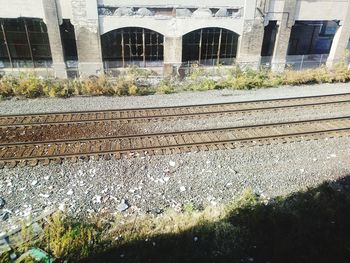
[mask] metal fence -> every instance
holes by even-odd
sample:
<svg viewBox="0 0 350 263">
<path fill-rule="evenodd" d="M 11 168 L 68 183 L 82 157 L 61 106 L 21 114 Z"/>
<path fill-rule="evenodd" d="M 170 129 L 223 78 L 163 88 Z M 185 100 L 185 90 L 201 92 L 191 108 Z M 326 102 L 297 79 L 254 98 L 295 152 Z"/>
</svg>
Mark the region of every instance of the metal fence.
<svg viewBox="0 0 350 263">
<path fill-rule="evenodd" d="M 286 62 L 277 66 L 291 69 L 296 70 L 300 70 L 320 67 L 326 64 L 328 58 L 328 54 L 312 54 L 310 55 L 299 55 L 287 56 L 286 58 Z M 271 56 L 267 56 L 265 57 L 261 57 L 261 61 L 260 63 L 261 67 L 266 68 L 271 68 L 272 66 L 272 58 Z"/>
<path fill-rule="evenodd" d="M 214 76 L 225 74 L 225 69 L 237 65 L 244 69 L 245 68 L 257 68 L 259 67 L 267 69 L 275 68 L 284 69 L 301 70 L 321 67 L 326 64 L 329 56 L 328 54 L 313 54 L 309 55 L 303 55 L 287 56 L 285 62 L 277 64 L 273 64 L 272 60 L 272 56 L 265 56 L 261 57 L 260 61 L 241 62 L 237 63 L 235 58 L 221 59 L 218 61 L 214 59 L 201 60 L 200 64 L 196 61 L 189 61 L 181 64 L 182 67 L 174 66 L 173 71 L 173 75 L 185 76 L 197 71 L 205 68 L 206 74 Z M 8 61 L 1 60 L 0 63 L 0 73 L 4 74 L 6 72 L 23 72 L 27 70 L 40 71 L 49 76 L 55 75 L 54 70 L 52 67 L 52 61 L 35 61 L 34 65 L 33 62 L 28 60 L 14 60 L 11 65 Z M 160 60 L 154 61 L 148 61 L 135 60 L 127 62 L 127 67 L 134 66 L 141 68 L 157 69 L 157 71 L 161 74 L 164 63 Z M 79 76 L 78 61 L 76 60 L 68 60 L 65 62 L 68 76 L 73 78 Z M 104 61 L 103 63 L 106 72 L 122 69 L 122 61 Z M 345 62 L 349 65 L 349 58 Z"/>
<path fill-rule="evenodd" d="M 327 54 L 312 54 L 310 55 L 299 55 L 287 56 L 285 62 L 281 63 L 277 63 L 273 64 L 272 60 L 272 56 L 263 56 L 260 61 L 251 61 L 247 62 L 241 61 L 238 63 L 234 60 L 231 61 L 231 63 L 219 64 L 215 63 L 211 65 L 209 64 L 202 64 L 198 65 L 197 61 L 193 61 L 182 63 L 182 70 L 186 76 L 187 75 L 195 71 L 197 67 L 205 66 L 209 71 L 207 72 L 214 72 L 222 69 L 229 65 L 232 66 L 236 65 L 242 68 L 259 68 L 270 69 L 274 67 L 277 68 L 284 69 L 301 70 L 317 68 L 326 65 L 329 55 Z M 339 62 L 344 62 L 350 67 L 350 59 L 348 58 L 337 61 L 332 61 L 336 63 Z"/>
</svg>

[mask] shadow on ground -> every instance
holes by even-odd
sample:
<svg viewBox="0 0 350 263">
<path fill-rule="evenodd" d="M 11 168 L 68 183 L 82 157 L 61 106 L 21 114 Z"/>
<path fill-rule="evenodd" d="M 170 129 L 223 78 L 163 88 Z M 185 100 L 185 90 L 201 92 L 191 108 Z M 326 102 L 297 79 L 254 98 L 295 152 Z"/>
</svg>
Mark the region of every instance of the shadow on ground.
<svg viewBox="0 0 350 263">
<path fill-rule="evenodd" d="M 265 203 L 257 201 L 255 196 L 246 197 L 240 208 L 230 210 L 227 217 L 217 222 L 204 222 L 187 231 L 174 235 L 162 235 L 154 237 L 146 242 L 145 240 L 134 241 L 125 245 L 94 256 L 84 262 L 262 262 L 266 263 L 287 262 L 295 263 L 330 262 L 338 263 L 345 262 L 350 262 L 350 176 L 334 182 L 325 184 L 307 191 L 294 194 L 285 198 L 276 198 Z"/>
</svg>

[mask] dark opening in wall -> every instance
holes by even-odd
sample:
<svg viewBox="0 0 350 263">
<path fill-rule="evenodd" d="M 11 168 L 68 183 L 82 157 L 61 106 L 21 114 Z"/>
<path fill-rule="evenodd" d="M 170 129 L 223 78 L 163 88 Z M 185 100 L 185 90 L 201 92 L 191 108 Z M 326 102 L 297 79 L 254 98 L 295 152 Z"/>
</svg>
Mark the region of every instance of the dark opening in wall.
<svg viewBox="0 0 350 263">
<path fill-rule="evenodd" d="M 8 47 L 6 44 L 6 43 L 3 30 L 2 28 L 4 27 L 0 26 L 0 68 L 9 67 L 11 67 L 10 62 L 10 60 L 8 54 L 9 54 Z"/>
<path fill-rule="evenodd" d="M 125 67 L 131 65 L 135 65 L 141 67 L 158 67 L 163 65 L 163 45 L 164 39 L 163 35 L 149 29 L 129 27 L 111 31 L 102 35 L 101 37 L 102 51 L 104 63 L 106 68 L 110 68 Z"/>
<path fill-rule="evenodd" d="M 46 26 L 42 19 L 30 18 L 19 18 L 17 19 L 0 19 L 1 34 L 0 41 L 0 67 L 47 67 L 51 66 L 52 62 L 51 54 L 47 30 Z"/>
<path fill-rule="evenodd" d="M 67 65 L 67 67 L 71 68 L 72 67 L 77 67 L 78 56 L 77 51 L 77 50 L 74 27 L 71 23 L 69 19 L 63 19 L 63 23 L 60 26 L 60 30 L 63 48 L 65 60 Z"/>
<path fill-rule="evenodd" d="M 206 28 L 193 31 L 183 36 L 183 40 L 182 61 L 190 63 L 197 63 L 200 65 L 216 65 L 218 64 L 229 65 L 233 64 L 236 56 L 238 39 L 239 35 L 232 31 L 220 28 Z"/>
<path fill-rule="evenodd" d="M 288 55 L 298 55 L 321 54 L 329 54 L 332 44 L 335 33 L 339 26 L 336 21 L 296 21 L 296 22 L 292 29 L 289 44 Z"/>
<path fill-rule="evenodd" d="M 261 56 L 272 56 L 274 51 L 276 37 L 278 28 L 277 23 L 277 21 L 269 21 L 269 23 L 264 29 L 264 35 L 261 53 Z"/>
</svg>

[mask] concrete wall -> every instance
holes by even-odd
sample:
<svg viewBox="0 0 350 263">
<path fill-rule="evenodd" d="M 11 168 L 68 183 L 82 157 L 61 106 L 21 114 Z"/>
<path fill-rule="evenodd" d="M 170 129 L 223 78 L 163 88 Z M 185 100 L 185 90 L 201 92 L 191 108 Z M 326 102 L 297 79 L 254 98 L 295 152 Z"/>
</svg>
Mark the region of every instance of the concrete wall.
<svg viewBox="0 0 350 263">
<path fill-rule="evenodd" d="M 277 20 L 277 24 L 280 25 L 272 61 L 283 65 L 290 35 L 290 29 L 296 20 L 340 20 L 342 26 L 338 31 L 332 49 L 331 56 L 335 61 L 339 56 L 350 35 L 349 18 L 349 0 L 219 0 L 215 1 L 209 0 L 196 1 L 180 0 L 0 0 L 0 18 L 32 17 L 44 19 L 45 23 L 50 23 L 50 41 L 55 41 L 55 44 L 49 44 L 56 53 L 53 57 L 56 67 L 60 64 L 62 65 L 61 52 L 56 43 L 60 43 L 57 26 L 65 19 L 70 19 L 75 28 L 79 62 L 79 69 L 84 75 L 97 74 L 103 70 L 100 36 L 112 30 L 127 27 L 141 27 L 153 30 L 165 36 L 164 63 L 171 72 L 174 66 L 181 65 L 182 41 L 182 36 L 197 29 L 209 27 L 218 27 L 228 29 L 240 35 L 237 57 L 237 61 L 244 62 L 259 63 L 264 27 L 271 20 Z M 143 16 L 116 16 L 98 15 L 98 7 L 144 7 L 191 8 L 218 8 L 222 7 L 240 9 L 239 17 L 214 17 L 196 16 L 182 17 L 170 15 Z M 43 1 L 56 1 L 57 10 L 56 21 L 50 20 L 51 16 L 49 11 L 44 9 Z"/>
<path fill-rule="evenodd" d="M 333 19 L 341 20 L 345 17 L 346 13 L 348 0 L 298 0 L 296 4 L 295 15 L 295 20 L 335 20 Z M 268 19 L 273 20 L 282 20 L 282 14 L 277 12 L 283 12 L 284 4 L 285 0 L 270 0 L 269 8 L 264 11 L 269 11 L 268 15 Z"/>
<path fill-rule="evenodd" d="M 64 19 L 71 19 L 72 17 L 72 11 L 71 0 L 57 0 L 57 5 L 60 12 L 60 17 Z"/>
<path fill-rule="evenodd" d="M 27 17 L 40 18 L 44 18 L 44 11 L 43 7 L 42 0 L 0 0 L 0 18 L 8 18 Z"/>
<path fill-rule="evenodd" d="M 341 20 L 346 15 L 348 0 L 325 0 L 321 1 L 311 0 L 304 0 L 302 1 L 297 1 L 296 13 L 295 18 L 297 20 Z"/>
<path fill-rule="evenodd" d="M 161 18 L 153 17 L 127 17 L 105 16 L 100 16 L 100 33 L 103 34 L 115 29 L 126 27 L 141 27 L 149 29 L 158 32 L 165 36 L 170 37 L 177 37 L 182 36 L 190 32 L 201 28 L 210 27 L 219 27 L 227 29 L 235 32 L 238 34 L 242 34 L 243 28 L 244 18 L 237 19 L 231 18 L 214 18 L 216 17 L 208 18 L 177 18 L 165 17 Z"/>
<path fill-rule="evenodd" d="M 221 6 L 232 7 L 241 6 L 244 4 L 244 0 L 217 0 L 215 1 L 209 0 L 194 1 L 182 0 L 128 0 L 98 0 L 98 5 L 115 6 L 166 6 L 177 7 L 181 6 L 188 7 L 212 7 Z"/>
</svg>

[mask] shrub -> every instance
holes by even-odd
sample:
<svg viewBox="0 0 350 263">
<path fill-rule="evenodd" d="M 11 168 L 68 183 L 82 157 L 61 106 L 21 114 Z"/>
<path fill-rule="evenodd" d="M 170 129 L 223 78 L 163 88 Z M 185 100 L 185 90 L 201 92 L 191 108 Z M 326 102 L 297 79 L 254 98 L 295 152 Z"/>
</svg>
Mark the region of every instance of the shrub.
<svg viewBox="0 0 350 263">
<path fill-rule="evenodd" d="M 33 98 L 38 97 L 44 95 L 43 88 L 44 88 L 44 84 L 42 80 L 38 78 L 34 75 L 30 74 L 28 77 L 22 76 L 18 79 L 18 85 L 14 85 L 13 88 L 13 94 L 16 96 L 24 96 L 27 98 Z"/>
<path fill-rule="evenodd" d="M 138 90 L 139 90 L 137 86 L 133 84 L 131 84 L 128 88 L 128 95 L 136 95 L 138 94 Z"/>
<path fill-rule="evenodd" d="M 84 95 L 90 95 L 94 96 L 99 95 L 112 95 L 113 91 L 111 83 L 106 75 L 101 75 L 97 77 L 95 76 L 90 77 L 82 83 L 82 88 L 81 93 Z"/>
<path fill-rule="evenodd" d="M 5 76 L 0 79 L 0 99 L 13 96 L 23 96 L 29 98 L 33 98 L 42 96 L 57 97 L 69 97 L 73 95 L 87 95 L 91 96 L 108 95 L 115 95 L 119 96 L 132 95 L 142 95 L 158 93 L 168 94 L 173 93 L 179 90 L 202 91 L 227 88 L 232 89 L 251 89 L 269 87 L 275 87 L 281 85 L 297 85 L 319 83 L 323 83 L 346 82 L 350 81 L 350 71 L 344 62 L 338 64 L 331 69 L 324 67 L 299 71 L 288 69 L 281 73 L 275 73 L 265 69 L 255 70 L 249 69 L 243 70 L 236 65 L 226 70 L 226 76 L 215 79 L 210 77 L 206 69 L 202 68 L 197 65 L 192 65 L 192 70 L 186 82 L 176 85 L 169 80 L 163 80 L 157 85 L 145 88 L 139 88 L 146 84 L 137 81 L 139 77 L 148 77 L 154 74 L 148 70 L 142 69 L 135 67 L 131 67 L 115 80 L 106 75 L 92 76 L 87 79 L 61 80 L 53 79 L 45 79 L 39 78 L 32 74 L 18 77 Z"/>
<path fill-rule="evenodd" d="M 130 91 L 132 92 L 136 91 L 135 95 L 137 92 L 137 87 L 134 83 L 133 79 L 128 77 L 119 77 L 116 82 L 112 87 L 113 93 L 119 96 L 123 96 L 128 95 Z"/>
<path fill-rule="evenodd" d="M 86 257 L 93 252 L 93 248 L 99 241 L 100 236 L 98 233 L 98 229 L 97 225 L 92 226 L 86 223 L 73 222 L 66 218 L 60 213 L 55 213 L 50 219 L 47 225 L 44 230 L 43 245 L 47 247 L 44 249 L 48 251 L 50 250 L 53 255 L 58 258 L 64 258 L 69 260 L 76 261 L 82 258 Z"/>
<path fill-rule="evenodd" d="M 172 85 L 169 80 L 162 80 L 158 85 L 156 91 L 157 93 L 166 94 L 170 94 L 175 92 L 173 91 L 175 91 L 173 86 Z"/>
<path fill-rule="evenodd" d="M 191 66 L 190 73 L 188 77 L 191 80 L 197 80 L 198 78 L 205 77 L 207 72 L 206 72 L 205 68 L 201 67 L 197 64 L 192 64 Z"/>
<path fill-rule="evenodd" d="M 3 97 L 9 97 L 14 95 L 14 86 L 18 85 L 18 82 L 16 78 L 10 76 L 6 76 L 6 77 L 1 78 L 0 83 L 0 96 Z"/>
<path fill-rule="evenodd" d="M 50 80 L 46 80 L 44 86 L 43 91 L 46 96 L 53 97 L 69 97 L 73 95 L 75 91 L 71 81 L 65 80 L 54 80 L 56 81 Z"/>
<path fill-rule="evenodd" d="M 129 66 L 127 70 L 125 71 L 124 76 L 125 76 L 130 79 L 135 79 L 139 77 L 147 78 L 151 76 L 157 75 L 158 74 L 154 71 L 138 67 L 133 65 L 134 66 Z"/>
<path fill-rule="evenodd" d="M 217 87 L 216 85 L 216 81 L 215 81 L 211 79 L 201 79 L 203 80 L 199 80 L 192 82 L 186 86 L 185 90 L 196 91 L 203 91 L 215 89 Z"/>
</svg>

